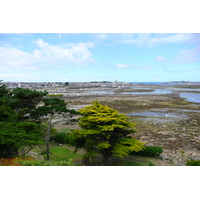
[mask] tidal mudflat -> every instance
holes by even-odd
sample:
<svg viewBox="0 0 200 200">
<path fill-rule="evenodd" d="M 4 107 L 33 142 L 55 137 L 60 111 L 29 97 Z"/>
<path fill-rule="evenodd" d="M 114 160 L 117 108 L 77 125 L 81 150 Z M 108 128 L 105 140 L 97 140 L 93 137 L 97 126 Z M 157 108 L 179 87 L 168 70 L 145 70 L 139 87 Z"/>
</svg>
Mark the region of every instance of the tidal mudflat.
<svg viewBox="0 0 200 200">
<path fill-rule="evenodd" d="M 115 109 L 128 116 L 130 121 L 136 123 L 136 133 L 132 134 L 135 137 L 146 143 L 146 145 L 160 146 L 163 147 L 164 151 L 160 157 L 167 162 L 172 163 L 175 165 L 183 165 L 187 159 L 191 159 L 195 160 L 200 159 L 200 99 L 198 99 L 200 92 L 200 85 L 196 86 L 188 85 L 171 85 L 167 86 L 163 85 L 140 85 L 132 85 L 128 88 L 111 88 L 104 91 L 102 88 L 95 89 L 90 88 L 89 93 L 87 89 L 84 95 L 83 89 L 80 96 L 80 91 L 76 89 L 75 95 L 65 96 L 63 97 L 68 104 L 69 108 L 79 109 L 88 105 L 96 99 L 101 103 Z M 70 126 L 73 128 L 77 127 L 76 121 Z M 197 94 L 194 98 L 190 98 L 193 94 Z M 184 98 L 181 94 L 188 94 Z"/>
</svg>

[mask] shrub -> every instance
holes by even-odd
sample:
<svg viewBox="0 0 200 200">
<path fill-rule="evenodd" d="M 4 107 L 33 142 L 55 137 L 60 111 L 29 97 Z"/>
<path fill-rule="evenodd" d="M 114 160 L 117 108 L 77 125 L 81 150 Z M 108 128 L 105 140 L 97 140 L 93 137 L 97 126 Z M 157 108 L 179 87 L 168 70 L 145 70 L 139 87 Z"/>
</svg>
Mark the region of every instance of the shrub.
<svg viewBox="0 0 200 200">
<path fill-rule="evenodd" d="M 0 165 L 3 166 L 21 166 L 21 164 L 19 163 L 23 162 L 27 162 L 31 161 L 30 162 L 34 161 L 34 158 L 30 157 L 18 157 L 16 158 L 11 159 L 7 159 L 1 158 L 0 161 Z"/>
<path fill-rule="evenodd" d="M 160 147 L 156 146 L 145 146 L 145 149 L 141 151 L 137 152 L 131 152 L 130 155 L 137 155 L 149 157 L 159 157 L 159 156 L 163 151 L 164 150 Z"/>
<path fill-rule="evenodd" d="M 64 95 L 62 94 L 57 94 L 53 95 L 54 94 L 50 95 L 47 95 L 47 97 L 60 97 L 58 96 L 62 97 Z"/>
<path fill-rule="evenodd" d="M 34 161 L 21 161 L 20 164 L 22 166 L 75 166 L 74 162 L 73 164 L 73 159 L 69 159 L 68 161 L 64 160 L 58 161 L 44 161 L 46 160 L 38 161 L 40 160 Z"/>
<path fill-rule="evenodd" d="M 149 161 L 148 164 L 148 166 L 157 166 L 151 161 Z"/>
<path fill-rule="evenodd" d="M 62 128 L 64 129 L 59 130 L 56 135 L 52 137 L 52 141 L 53 139 L 55 143 L 60 144 L 67 144 L 71 142 L 71 138 L 69 138 L 69 134 L 74 130 L 72 129 Z"/>
<path fill-rule="evenodd" d="M 186 163 L 187 166 L 200 166 L 200 160 L 187 160 Z"/>
</svg>

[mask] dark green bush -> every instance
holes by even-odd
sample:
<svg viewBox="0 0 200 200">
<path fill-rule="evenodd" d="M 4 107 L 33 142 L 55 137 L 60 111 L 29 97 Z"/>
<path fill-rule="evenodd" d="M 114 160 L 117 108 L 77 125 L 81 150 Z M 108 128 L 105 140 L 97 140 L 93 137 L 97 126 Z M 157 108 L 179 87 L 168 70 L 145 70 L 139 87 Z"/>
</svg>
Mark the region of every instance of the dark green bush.
<svg viewBox="0 0 200 200">
<path fill-rule="evenodd" d="M 159 156 L 163 151 L 164 150 L 160 147 L 156 146 L 145 146 L 145 149 L 141 151 L 137 152 L 131 152 L 130 155 L 136 155 L 150 157 L 159 157 Z"/>
<path fill-rule="evenodd" d="M 187 166 L 200 166 L 200 160 L 187 160 L 186 163 Z"/>
<path fill-rule="evenodd" d="M 157 166 L 151 161 L 149 161 L 148 164 L 148 166 Z"/>
<path fill-rule="evenodd" d="M 62 94 L 50 94 L 52 95 L 47 95 L 47 97 L 60 97 L 58 96 L 62 97 L 64 95 Z"/>
<path fill-rule="evenodd" d="M 52 138 L 52 141 L 53 139 L 55 143 L 60 144 L 66 144 L 71 143 L 71 137 L 70 139 L 69 134 L 74 130 L 72 129 L 62 128 L 64 129 L 59 130 L 56 135 L 55 134 Z"/>
</svg>

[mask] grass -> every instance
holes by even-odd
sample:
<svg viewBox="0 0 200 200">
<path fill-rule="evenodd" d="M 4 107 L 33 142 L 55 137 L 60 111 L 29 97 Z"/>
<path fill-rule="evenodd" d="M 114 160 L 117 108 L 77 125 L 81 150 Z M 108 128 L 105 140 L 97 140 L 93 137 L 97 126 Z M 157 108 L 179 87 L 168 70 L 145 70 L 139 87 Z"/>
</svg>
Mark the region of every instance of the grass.
<svg viewBox="0 0 200 200">
<path fill-rule="evenodd" d="M 156 162 L 162 160 L 158 158 L 143 157 L 141 156 L 135 156 L 129 155 L 128 157 L 124 158 L 113 158 L 111 162 L 106 162 L 100 159 L 101 160 L 96 161 L 94 165 L 101 166 L 101 165 L 106 166 L 153 166 L 157 165 Z M 52 161 L 56 161 L 67 160 L 70 158 L 72 158 L 76 164 L 81 164 L 82 159 L 82 155 L 80 153 L 76 153 L 74 154 L 72 150 L 68 149 L 68 147 L 64 145 L 62 146 L 55 145 L 57 146 L 51 146 L 51 153 L 52 153 L 50 157 Z"/>
<path fill-rule="evenodd" d="M 117 159 L 113 160 L 113 162 L 111 164 L 111 166 L 144 166 L 140 163 L 135 161 L 122 159 Z"/>
<path fill-rule="evenodd" d="M 75 163 L 80 163 L 82 159 L 82 155 L 78 153 L 73 153 L 73 151 L 68 149 L 65 145 L 63 146 L 55 146 L 51 147 L 50 151 L 52 154 L 51 153 L 50 158 L 52 161 L 56 161 L 67 160 L 70 158 L 73 159 Z"/>
<path fill-rule="evenodd" d="M 59 145 L 52 143 L 51 142 L 50 153 L 51 153 L 50 156 L 50 160 L 53 161 L 57 161 L 68 160 L 69 158 L 73 159 L 74 162 L 79 164 L 80 163 L 81 163 L 82 158 L 81 154 L 77 153 L 73 153 L 73 151 L 69 149 L 68 148 L 66 145 L 59 146 Z M 39 155 L 40 155 L 42 151 L 43 150 L 37 147 L 32 151 L 38 154 Z M 43 155 L 44 159 L 45 161 L 45 155 Z M 43 148 L 45 148 L 44 146 Z M 37 160 L 39 160 L 38 158 Z"/>
<path fill-rule="evenodd" d="M 51 94 L 53 95 L 47 95 L 47 97 L 62 97 L 64 95 L 62 94 L 54 94 L 56 95 Z"/>
<path fill-rule="evenodd" d="M 72 153 L 74 152 L 64 147 L 53 147 L 50 149 L 51 155 L 51 160 L 57 161 L 64 160 L 68 160 L 70 158 L 74 159 L 75 155 L 76 154 Z"/>
<path fill-rule="evenodd" d="M 124 158 L 113 158 L 111 162 L 109 162 L 102 160 L 99 156 L 97 159 L 92 165 L 102 166 L 157 166 L 161 164 L 159 164 L 162 160 L 158 158 L 147 157 L 128 155 L 130 156 L 128 156 Z M 78 165 L 81 165 L 82 161 L 82 155 L 84 152 L 73 153 L 73 150 L 70 150 L 71 148 L 65 145 L 60 146 L 55 144 L 51 144 L 50 153 L 51 151 L 50 160 L 50 161 L 54 162 L 65 161 L 69 160 L 70 158 L 73 159 L 73 162 Z M 39 154 L 40 149 L 37 148 L 33 151 L 36 152 Z M 165 163 L 165 165 L 171 165 L 173 164 L 169 164 Z M 35 159 L 38 160 L 40 159 Z"/>
</svg>

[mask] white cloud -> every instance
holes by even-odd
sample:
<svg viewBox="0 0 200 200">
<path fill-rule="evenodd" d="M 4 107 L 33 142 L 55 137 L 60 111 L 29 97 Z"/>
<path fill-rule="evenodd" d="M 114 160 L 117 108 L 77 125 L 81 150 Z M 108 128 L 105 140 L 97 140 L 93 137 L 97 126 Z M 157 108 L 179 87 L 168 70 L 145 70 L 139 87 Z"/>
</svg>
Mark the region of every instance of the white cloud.
<svg viewBox="0 0 200 200">
<path fill-rule="evenodd" d="M 28 81 L 32 82 L 33 81 L 39 81 L 39 76 L 37 75 L 35 75 L 27 73 L 6 73 L 4 74 L 0 74 L 0 80 L 10 81 L 11 82 L 25 81 L 29 82 Z"/>
<path fill-rule="evenodd" d="M 97 40 L 101 40 L 99 41 L 104 40 L 105 40 L 109 38 L 109 34 L 105 33 L 96 33 L 98 34 L 94 34 L 94 38 Z"/>
<path fill-rule="evenodd" d="M 39 46 L 37 47 L 44 48 L 49 46 L 47 42 L 46 44 L 43 40 L 42 42 L 42 39 L 38 39 L 38 40 L 34 42 Z"/>
<path fill-rule="evenodd" d="M 180 64 L 189 63 L 196 62 L 200 61 L 200 46 L 196 46 L 198 47 L 191 49 L 187 49 L 180 52 L 179 55 L 172 59 L 171 62 L 173 64 Z"/>
<path fill-rule="evenodd" d="M 165 61 L 165 57 L 161 55 L 159 55 L 156 57 L 156 61 L 162 62 Z"/>
<path fill-rule="evenodd" d="M 34 64 L 35 64 L 33 58 L 31 54 L 24 52 L 20 50 L 14 48 L 10 48 L 0 47 L 0 68 L 9 69 L 9 68 L 18 69 L 35 69 Z"/>
<path fill-rule="evenodd" d="M 117 64 L 116 68 L 119 69 L 125 69 L 134 68 L 136 70 L 143 70 L 141 71 L 145 70 L 149 70 L 153 67 L 149 66 L 142 66 L 130 64 Z"/>
<path fill-rule="evenodd" d="M 38 46 L 31 52 L 26 52 L 16 48 L 6 47 L 7 46 L 0 47 L 0 80 L 11 81 L 38 81 L 40 76 L 39 74 L 44 74 L 43 71 L 47 72 L 51 70 L 59 71 L 75 67 L 85 67 L 91 63 L 95 63 L 95 61 L 92 57 L 92 54 L 89 49 L 90 48 L 94 47 L 94 44 L 90 42 L 82 43 L 71 43 L 64 45 L 52 45 L 43 41 L 41 38 L 34 42 Z"/>
<path fill-rule="evenodd" d="M 119 43 L 134 44 L 140 46 L 149 46 L 149 47 L 160 44 L 175 43 L 183 43 L 188 42 L 193 40 L 193 35 L 188 33 L 184 34 L 185 33 L 169 34 L 162 34 L 164 33 L 157 34 L 143 33 L 139 33 L 137 34 L 123 34 L 123 37 L 119 38 L 118 38 L 117 42 Z"/>
<path fill-rule="evenodd" d="M 115 68 L 120 69 L 127 69 L 131 66 L 122 64 L 117 64 L 117 67 Z"/>
<path fill-rule="evenodd" d="M 39 48 L 30 53 L 20 50 L 16 48 L 4 47 L 0 47 L 0 72 L 6 72 L 15 70 L 41 70 L 46 68 L 50 69 L 59 68 L 59 66 L 65 67 L 69 66 L 86 66 L 91 63 L 95 63 L 95 59 L 92 59 L 92 53 L 88 49 L 94 47 L 93 43 L 89 42 L 85 43 L 81 43 L 75 44 L 71 43 L 67 45 L 63 46 L 49 45 L 51 44 L 45 43 L 43 40 L 39 39 L 35 42 Z"/>
<path fill-rule="evenodd" d="M 34 52 L 34 58 L 42 62 L 48 63 L 49 65 L 52 64 L 74 64 L 78 66 L 85 66 L 90 63 L 94 63 L 95 61 L 96 60 L 92 59 L 92 53 L 87 49 L 94 47 L 94 44 L 90 42 L 84 43 L 73 44 L 69 44 L 63 47 L 63 46 L 50 45 L 50 44 L 44 42 L 40 39 L 35 42 L 38 46 L 41 49 L 36 49 Z"/>
</svg>

